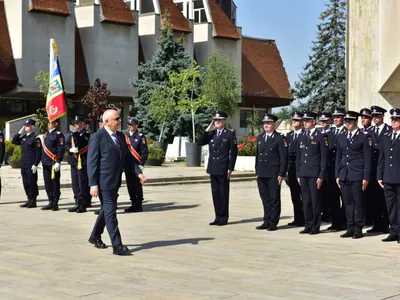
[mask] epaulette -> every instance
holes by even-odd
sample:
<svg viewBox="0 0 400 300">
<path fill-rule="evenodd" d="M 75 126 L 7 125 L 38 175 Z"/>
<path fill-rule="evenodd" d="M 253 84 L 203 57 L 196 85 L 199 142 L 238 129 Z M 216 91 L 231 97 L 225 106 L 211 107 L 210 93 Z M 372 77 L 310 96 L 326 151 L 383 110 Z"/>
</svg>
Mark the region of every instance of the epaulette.
<svg viewBox="0 0 400 300">
<path fill-rule="evenodd" d="M 144 134 L 140 133 L 139 132 L 139 136 L 142 136 Z"/>
<path fill-rule="evenodd" d="M 385 132 L 384 135 L 388 136 L 392 134 L 391 132 Z"/>
<path fill-rule="evenodd" d="M 88 134 L 91 132 L 87 131 L 85 132 Z"/>
<path fill-rule="evenodd" d="M 57 132 L 58 135 L 62 133 L 58 131 Z"/>
<path fill-rule="evenodd" d="M 369 133 L 369 132 L 363 130 L 359 130 L 366 135 L 370 134 Z"/>
<path fill-rule="evenodd" d="M 233 132 L 235 131 L 232 129 L 227 129 L 229 130 Z"/>
</svg>

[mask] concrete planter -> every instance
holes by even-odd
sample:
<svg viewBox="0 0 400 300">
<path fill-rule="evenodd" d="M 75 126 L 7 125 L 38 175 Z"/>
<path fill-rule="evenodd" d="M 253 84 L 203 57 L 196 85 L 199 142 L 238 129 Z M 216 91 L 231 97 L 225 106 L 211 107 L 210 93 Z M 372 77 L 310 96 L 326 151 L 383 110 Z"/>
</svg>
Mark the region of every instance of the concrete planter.
<svg viewBox="0 0 400 300">
<path fill-rule="evenodd" d="M 235 170 L 238 171 L 251 171 L 255 172 L 255 156 L 237 156 L 237 158 L 235 166 Z M 205 156 L 205 162 L 204 164 L 206 169 L 207 169 L 208 161 L 208 156 Z"/>
<path fill-rule="evenodd" d="M 21 167 L 21 161 L 8 161 L 8 162 L 11 167 L 12 168 L 16 169 L 20 169 Z"/>
</svg>

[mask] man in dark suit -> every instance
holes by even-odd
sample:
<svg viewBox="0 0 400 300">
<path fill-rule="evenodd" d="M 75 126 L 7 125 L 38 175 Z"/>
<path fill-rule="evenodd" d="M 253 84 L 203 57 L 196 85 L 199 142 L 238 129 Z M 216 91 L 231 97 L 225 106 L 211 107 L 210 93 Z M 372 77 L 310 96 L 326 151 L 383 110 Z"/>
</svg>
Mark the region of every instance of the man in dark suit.
<svg viewBox="0 0 400 300">
<path fill-rule="evenodd" d="M 328 162 L 328 140 L 325 134 L 315 128 L 317 114 L 313 112 L 305 112 L 303 116 L 304 132 L 299 138 L 297 151 L 296 164 L 298 180 L 301 187 L 303 203 L 303 207 L 305 223 L 305 228 L 299 233 L 304 234 L 317 234 L 320 232 L 321 216 L 321 187 L 326 177 Z"/>
<path fill-rule="evenodd" d="M 384 193 L 383 189 L 379 185 L 377 181 L 377 168 L 382 138 L 386 133 L 391 131 L 391 128 L 384 121 L 384 114 L 386 113 L 386 109 L 378 106 L 372 106 L 371 108 L 374 125 L 370 128 L 369 132 L 371 136 L 373 143 L 373 150 L 372 173 L 369 192 L 371 193 L 373 208 L 372 207 L 373 215 L 373 219 L 374 225 L 371 229 L 366 232 L 370 233 L 389 233 L 389 220 Z"/>
<path fill-rule="evenodd" d="M 36 207 L 36 199 L 38 195 L 38 186 L 37 182 L 38 178 L 37 171 L 37 167 L 40 162 L 42 153 L 42 146 L 40 140 L 35 133 L 35 126 L 36 122 L 32 119 L 27 119 L 24 125 L 20 130 L 13 138 L 12 143 L 16 145 L 21 145 L 21 153 L 22 157 L 21 168 L 21 173 L 24 189 L 27 197 L 27 201 L 19 206 L 22 207 L 32 208 Z"/>
<path fill-rule="evenodd" d="M 292 204 L 293 202 L 294 216 L 294 221 L 287 224 L 290 226 L 304 226 L 304 222 L 303 205 L 301 195 L 301 189 L 297 179 L 296 172 L 296 156 L 298 140 L 299 136 L 303 133 L 303 118 L 301 113 L 297 112 L 293 112 L 291 117 L 293 130 L 288 133 L 286 137 L 288 142 L 289 147 L 288 154 L 288 170 L 287 174 L 288 180 L 288 184 L 290 189 Z"/>
<path fill-rule="evenodd" d="M 279 221 L 281 210 L 281 185 L 287 169 L 288 157 L 288 143 L 285 137 L 277 132 L 276 131 L 276 121 L 279 119 L 274 115 L 266 113 L 262 121 L 264 130 L 264 133 L 260 134 L 257 139 L 257 146 L 255 162 L 255 168 L 257 177 L 257 181 L 259 193 L 262 200 L 264 211 L 263 224 L 255 228 L 258 230 L 264 230 L 273 231 L 277 230 L 277 225 Z"/>
<path fill-rule="evenodd" d="M 229 180 L 235 166 L 237 155 L 237 140 L 234 131 L 229 129 L 225 129 L 226 120 L 228 116 L 224 111 L 215 111 L 212 122 L 204 132 L 198 141 L 198 145 L 209 145 L 209 157 L 207 169 L 207 173 L 210 174 L 212 194 L 215 213 L 215 220 L 208 225 L 224 226 L 228 223 L 229 215 Z M 217 130 L 212 130 L 214 124 Z"/>
<path fill-rule="evenodd" d="M 121 236 L 118 227 L 118 222 L 116 212 L 116 199 L 119 188 L 121 184 L 121 176 L 124 168 L 127 146 L 123 134 L 117 131 L 120 127 L 121 122 L 119 114 L 116 110 L 110 109 L 103 113 L 104 128 L 100 130 L 92 135 L 89 144 L 87 165 L 90 190 L 91 197 L 101 197 L 103 204 L 90 237 L 88 241 L 97 248 L 103 249 L 107 247 L 100 238 L 104 231 L 104 227 L 108 227 L 107 228 L 113 248 L 113 254 L 118 255 L 124 255 L 128 254 L 129 249 L 122 244 Z"/>
<path fill-rule="evenodd" d="M 126 156 L 126 162 L 125 173 L 127 186 L 130 197 L 132 203 L 131 207 L 125 209 L 125 212 L 142 212 L 143 192 L 142 184 L 140 179 L 137 175 L 135 171 L 136 167 L 137 167 L 143 170 L 145 162 L 147 161 L 148 153 L 148 149 L 145 135 L 138 131 L 139 124 L 138 120 L 134 117 L 128 117 L 127 125 L 129 130 L 125 137 L 127 144 L 128 148 L 128 152 Z"/>
<path fill-rule="evenodd" d="M 377 173 L 377 179 L 379 184 L 384 190 L 385 197 L 388 211 L 390 226 L 390 233 L 388 237 L 382 240 L 384 242 L 398 241 L 400 244 L 400 165 L 400 143 L 399 139 L 400 135 L 400 108 L 394 108 L 390 110 L 392 122 L 392 131 L 387 133 L 382 136 L 381 146 L 381 150 L 379 154 L 379 159 Z"/>
<path fill-rule="evenodd" d="M 336 182 L 341 191 L 345 207 L 347 223 L 347 231 L 340 237 L 358 239 L 363 237 L 362 230 L 365 224 L 365 202 L 363 194 L 369 183 L 371 175 L 372 151 L 372 141 L 369 133 L 364 132 L 357 127 L 359 112 L 347 111 L 345 117 L 346 126 L 348 133 L 343 133 L 339 135 L 337 146 L 336 163 L 335 173 L 336 175 Z"/>
</svg>

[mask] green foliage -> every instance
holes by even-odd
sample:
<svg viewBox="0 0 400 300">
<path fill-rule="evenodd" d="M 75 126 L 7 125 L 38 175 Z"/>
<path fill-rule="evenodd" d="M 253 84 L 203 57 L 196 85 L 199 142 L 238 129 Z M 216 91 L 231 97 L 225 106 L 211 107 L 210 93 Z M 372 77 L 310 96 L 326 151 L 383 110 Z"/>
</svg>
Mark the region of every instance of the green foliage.
<svg viewBox="0 0 400 300">
<path fill-rule="evenodd" d="M 327 111 L 331 111 L 335 108 L 344 108 L 345 102 L 345 49 L 346 27 L 346 1 L 342 0 L 328 0 L 325 11 L 320 16 L 321 23 L 317 27 L 317 40 L 313 42 L 312 53 L 309 57 L 309 62 L 304 66 L 303 71 L 295 85 L 293 92 L 294 96 L 299 99 L 306 99 L 306 102 L 301 102 L 298 110 L 312 110 L 318 112 Z"/>
<path fill-rule="evenodd" d="M 149 146 L 148 144 L 148 159 L 157 160 L 164 160 L 165 158 L 165 153 L 162 149 L 158 147 L 154 144 L 150 144 Z"/>
<path fill-rule="evenodd" d="M 278 118 L 278 119 L 283 120 L 291 119 L 291 109 L 294 109 L 292 108 L 287 108 L 285 107 L 283 108 L 279 111 L 275 113 L 275 116 L 279 117 Z"/>
<path fill-rule="evenodd" d="M 241 78 L 238 70 L 227 56 L 218 52 L 213 52 L 208 58 L 206 64 L 206 77 L 203 89 L 203 95 L 214 102 L 215 108 L 227 112 L 230 116 L 234 115 L 236 108 L 242 102 L 241 91 L 242 93 Z"/>
<path fill-rule="evenodd" d="M 146 137 L 146 144 L 149 145 L 154 144 L 154 140 L 147 136 Z"/>
<path fill-rule="evenodd" d="M 39 90 L 39 91 L 46 100 L 47 96 L 49 88 L 50 75 L 48 72 L 40 71 L 37 74 L 36 72 L 35 80 L 38 86 Z"/>
<path fill-rule="evenodd" d="M 8 161 L 18 162 L 22 160 L 21 146 L 17 145 L 14 145 L 13 154 L 8 159 Z"/>
<path fill-rule="evenodd" d="M 238 155 L 241 156 L 254 156 L 256 155 L 257 143 L 257 137 L 255 136 L 251 137 L 247 134 L 245 134 L 242 139 L 241 138 L 238 142 Z"/>
<path fill-rule="evenodd" d="M 5 143 L 5 152 L 7 152 L 12 153 L 14 150 L 15 145 L 13 144 L 11 140 L 6 140 Z"/>
<path fill-rule="evenodd" d="M 252 115 L 246 119 L 247 127 L 250 131 L 250 135 L 252 136 L 256 135 L 260 133 L 261 125 L 261 117 L 259 111 L 255 109 L 254 105 L 252 111 Z"/>
<path fill-rule="evenodd" d="M 36 110 L 36 114 L 33 118 L 36 122 L 36 126 L 38 126 L 41 133 L 45 133 L 47 131 L 48 123 L 48 117 L 47 112 L 45 108 L 40 108 Z"/>
</svg>

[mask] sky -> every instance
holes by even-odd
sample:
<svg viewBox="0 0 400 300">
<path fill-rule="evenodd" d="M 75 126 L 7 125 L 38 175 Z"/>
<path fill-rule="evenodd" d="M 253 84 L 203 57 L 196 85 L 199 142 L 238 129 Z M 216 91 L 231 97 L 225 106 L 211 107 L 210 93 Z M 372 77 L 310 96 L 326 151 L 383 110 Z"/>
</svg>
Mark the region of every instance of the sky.
<svg viewBox="0 0 400 300">
<path fill-rule="evenodd" d="M 275 40 L 281 55 L 291 86 L 294 86 L 294 82 L 298 80 L 298 76 L 301 74 L 303 66 L 308 62 L 308 56 L 311 52 L 312 41 L 316 39 L 317 24 L 319 24 L 319 16 L 325 8 L 325 0 L 234 0 L 238 8 L 237 13 L 237 25 L 241 27 L 243 34 L 248 36 Z"/>
</svg>

